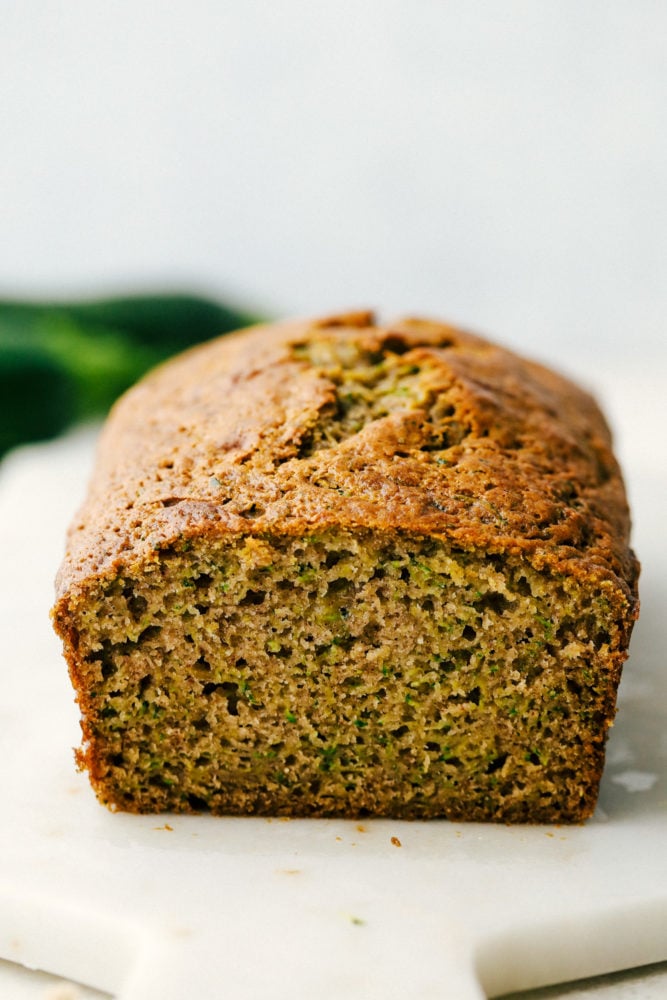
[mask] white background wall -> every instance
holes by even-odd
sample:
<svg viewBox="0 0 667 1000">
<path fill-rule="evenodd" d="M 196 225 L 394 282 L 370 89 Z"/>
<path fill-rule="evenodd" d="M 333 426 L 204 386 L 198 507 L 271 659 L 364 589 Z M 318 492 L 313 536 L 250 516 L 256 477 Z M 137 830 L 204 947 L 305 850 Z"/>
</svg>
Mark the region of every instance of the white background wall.
<svg viewBox="0 0 667 1000">
<path fill-rule="evenodd" d="M 67 294 L 172 283 L 223 293 L 282 316 L 370 304 L 386 316 L 417 311 L 456 320 L 575 371 L 595 363 L 644 364 L 648 374 L 662 353 L 667 297 L 667 4 L 657 0 L 353 0 L 319 3 L 312 0 L 50 0 L 5 0 L 0 5 L 0 293 Z"/>
</svg>

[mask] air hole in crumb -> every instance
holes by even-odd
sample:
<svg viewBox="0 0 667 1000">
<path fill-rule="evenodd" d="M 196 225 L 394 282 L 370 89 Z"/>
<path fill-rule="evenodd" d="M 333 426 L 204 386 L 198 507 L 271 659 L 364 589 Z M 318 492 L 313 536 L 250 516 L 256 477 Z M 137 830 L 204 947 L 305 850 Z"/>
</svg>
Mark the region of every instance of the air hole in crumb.
<svg viewBox="0 0 667 1000">
<path fill-rule="evenodd" d="M 252 519 L 260 517 L 264 514 L 264 508 L 257 504 L 254 503 L 244 510 L 240 511 L 238 515 L 247 519 Z M 249 459 L 248 457 L 244 460 L 242 460 L 242 464 Z"/>
<path fill-rule="evenodd" d="M 135 621 L 140 620 L 147 610 L 148 604 L 147 600 L 142 595 L 133 595 L 127 598 L 127 603 L 128 609 Z"/>
<path fill-rule="evenodd" d="M 227 710 L 230 715 L 239 715 L 238 707 L 240 696 L 238 685 L 233 683 L 233 681 L 225 681 L 221 684 L 214 684 L 210 682 L 202 687 L 202 694 L 208 695 L 220 693 L 227 701 Z"/>
<path fill-rule="evenodd" d="M 149 626 L 142 631 L 138 637 L 137 642 L 144 642 L 154 638 L 161 634 L 161 627 L 156 625 L 152 625 L 154 626 Z"/>
<path fill-rule="evenodd" d="M 486 769 L 486 774 L 491 774 L 496 772 L 501 769 L 508 758 L 508 753 L 502 753 L 493 759 L 489 764 Z"/>
<path fill-rule="evenodd" d="M 462 632 L 462 637 L 467 640 L 474 640 L 476 637 L 476 632 L 474 628 L 468 624 L 466 624 Z"/>
<path fill-rule="evenodd" d="M 450 696 L 450 701 L 460 703 L 471 703 L 477 705 L 479 705 L 481 694 L 480 687 L 476 687 L 467 692 Z"/>
<path fill-rule="evenodd" d="M 257 590 L 248 590 L 243 599 L 239 602 L 240 606 L 244 606 L 261 605 L 264 601 L 266 597 L 266 592 Z"/>
<path fill-rule="evenodd" d="M 532 595 L 532 591 L 529 581 L 523 576 L 519 576 L 514 582 L 513 588 L 519 595 L 531 597 Z"/>
<path fill-rule="evenodd" d="M 402 725 L 395 730 L 391 730 L 390 732 L 392 736 L 399 738 L 405 735 L 410 731 L 408 725 Z"/>
<path fill-rule="evenodd" d="M 502 614 L 511 604 L 504 594 L 497 592 L 488 592 L 476 603 L 476 607 L 482 610 L 488 610 L 497 614 Z"/>
<path fill-rule="evenodd" d="M 208 810 L 208 804 L 205 799 L 192 793 L 187 795 L 187 801 L 190 808 L 197 812 L 203 812 Z"/>
<path fill-rule="evenodd" d="M 224 693 L 227 701 L 227 710 L 230 715 L 234 716 L 238 716 L 238 703 L 240 698 L 240 694 L 238 689 L 238 685 L 232 682 L 225 682 L 219 686 Z"/>
</svg>

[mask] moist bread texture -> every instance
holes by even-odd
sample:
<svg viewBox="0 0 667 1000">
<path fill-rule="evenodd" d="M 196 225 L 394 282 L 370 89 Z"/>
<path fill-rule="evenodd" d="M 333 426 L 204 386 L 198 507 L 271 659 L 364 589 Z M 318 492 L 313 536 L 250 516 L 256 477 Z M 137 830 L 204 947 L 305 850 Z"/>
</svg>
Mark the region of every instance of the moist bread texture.
<svg viewBox="0 0 667 1000">
<path fill-rule="evenodd" d="M 637 563 L 628 543 L 630 516 L 605 420 L 591 397 L 557 374 L 477 337 L 440 323 L 414 319 L 379 327 L 367 313 L 255 328 L 196 348 L 156 370 L 118 402 L 105 427 L 87 500 L 70 530 L 53 612 L 82 714 L 83 743 L 78 755 L 100 800 L 113 809 L 283 815 L 428 817 L 515 822 L 563 822 L 584 820 L 594 810 L 621 671 L 637 611 Z"/>
</svg>

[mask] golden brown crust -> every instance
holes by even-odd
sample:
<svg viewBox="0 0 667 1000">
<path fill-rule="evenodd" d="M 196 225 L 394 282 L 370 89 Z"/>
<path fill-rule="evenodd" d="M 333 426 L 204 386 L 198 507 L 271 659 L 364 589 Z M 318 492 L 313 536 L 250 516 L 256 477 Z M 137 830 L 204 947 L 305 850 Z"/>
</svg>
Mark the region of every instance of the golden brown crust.
<svg viewBox="0 0 667 1000">
<path fill-rule="evenodd" d="M 321 320 L 283 323 L 233 335 L 195 349 L 158 369 L 119 401 L 104 430 L 91 492 L 70 533 L 67 555 L 58 578 L 58 598 L 73 598 L 88 578 L 114 573 L 121 564 L 133 564 L 180 535 L 278 532 L 292 534 L 332 527 L 366 527 L 442 538 L 459 548 L 520 555 L 535 566 L 593 581 L 613 581 L 632 605 L 636 595 L 637 562 L 628 546 L 629 518 L 623 485 L 605 421 L 593 399 L 566 379 L 483 339 L 436 322 L 417 319 L 376 327 L 371 314 L 361 313 Z M 393 409 L 323 447 L 310 447 L 308 438 L 323 420 L 336 421 L 337 363 L 317 364 L 312 359 L 320 344 L 342 359 L 350 343 L 369 360 L 389 351 L 415 372 L 419 391 L 409 407 Z"/>
</svg>

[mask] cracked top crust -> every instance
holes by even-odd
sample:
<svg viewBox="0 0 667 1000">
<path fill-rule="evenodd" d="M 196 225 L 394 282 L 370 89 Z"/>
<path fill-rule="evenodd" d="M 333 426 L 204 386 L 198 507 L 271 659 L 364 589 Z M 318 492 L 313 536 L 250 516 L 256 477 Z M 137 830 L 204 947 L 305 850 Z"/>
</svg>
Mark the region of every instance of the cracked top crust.
<svg viewBox="0 0 667 1000">
<path fill-rule="evenodd" d="M 637 561 L 628 545 L 629 518 L 623 483 L 604 418 L 591 396 L 554 372 L 476 336 L 434 321 L 410 319 L 379 327 L 368 312 L 259 327 L 201 345 L 155 370 L 116 403 L 103 432 L 89 494 L 69 532 L 67 553 L 57 581 L 58 598 L 79 591 L 90 580 L 144 560 L 176 540 L 203 534 L 308 534 L 331 527 L 372 529 L 446 539 L 454 547 L 526 558 L 534 567 L 617 584 L 631 606 L 636 595 Z"/>
</svg>

